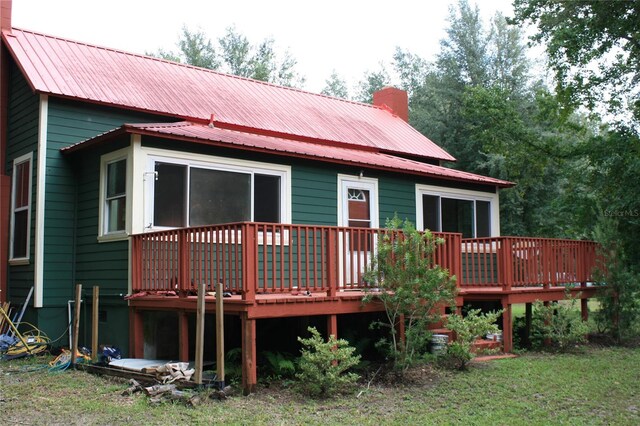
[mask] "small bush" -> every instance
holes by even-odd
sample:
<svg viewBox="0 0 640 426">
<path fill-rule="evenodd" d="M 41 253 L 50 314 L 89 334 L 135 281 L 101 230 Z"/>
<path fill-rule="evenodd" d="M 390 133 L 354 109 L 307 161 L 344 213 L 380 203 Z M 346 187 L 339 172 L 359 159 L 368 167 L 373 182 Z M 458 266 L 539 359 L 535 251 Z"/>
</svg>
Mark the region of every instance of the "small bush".
<svg viewBox="0 0 640 426">
<path fill-rule="evenodd" d="M 312 336 L 308 338 L 298 337 L 298 341 L 302 343 L 301 356 L 298 366 L 300 372 L 295 375 L 299 380 L 299 386 L 313 396 L 327 396 L 348 390 L 359 378 L 359 374 L 347 371 L 358 364 L 360 360 L 360 355 L 354 355 L 355 350 L 345 339 L 337 339 L 332 335 L 327 342 L 313 326 L 308 329 Z"/>
<path fill-rule="evenodd" d="M 532 347 L 538 349 L 548 347 L 561 351 L 566 351 L 578 345 L 586 343 L 589 330 L 588 324 L 582 320 L 580 312 L 577 308 L 576 304 L 578 299 L 569 297 L 568 302 L 563 303 L 553 302 L 546 306 L 542 302 L 538 301 L 534 302 L 531 329 L 531 339 Z M 549 342 L 550 346 L 545 343 Z"/>
<path fill-rule="evenodd" d="M 481 309 L 470 309 L 464 317 L 457 314 L 450 315 L 447 319 L 447 328 L 456 333 L 456 340 L 450 344 L 441 362 L 444 367 L 461 370 L 465 370 L 469 362 L 473 357 L 472 349 L 475 339 L 490 333 L 496 333 L 500 331 L 496 323 L 498 317 L 502 314 L 502 310 L 493 312 L 481 313 Z"/>
</svg>

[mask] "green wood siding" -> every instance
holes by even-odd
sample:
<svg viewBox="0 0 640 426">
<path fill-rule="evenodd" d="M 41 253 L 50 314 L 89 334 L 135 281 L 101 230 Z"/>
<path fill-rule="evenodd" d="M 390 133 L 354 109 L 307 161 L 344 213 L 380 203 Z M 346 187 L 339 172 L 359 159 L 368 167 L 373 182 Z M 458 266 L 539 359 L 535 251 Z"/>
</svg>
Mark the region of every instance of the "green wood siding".
<svg viewBox="0 0 640 426">
<path fill-rule="evenodd" d="M 292 197 L 292 223 L 299 224 L 337 225 L 337 171 L 330 167 L 299 165 L 293 164 L 292 169 Z"/>
<path fill-rule="evenodd" d="M 407 219 L 411 221 L 415 224 L 416 213 L 415 196 L 415 182 L 407 179 L 403 179 L 386 176 L 379 177 L 379 207 L 380 227 L 384 227 L 387 219 L 393 218 L 396 213 L 401 220 Z"/>
<path fill-rule="evenodd" d="M 32 160 L 32 177 L 31 212 L 30 254 L 31 260 L 28 265 L 12 265 L 8 267 L 8 297 L 16 303 L 22 303 L 34 282 L 34 256 L 35 248 L 34 244 L 35 230 L 36 193 L 38 129 L 39 123 L 39 96 L 33 93 L 15 64 L 11 63 L 9 74 L 9 81 L 7 131 L 7 147 L 5 169 L 8 174 L 12 174 L 13 160 L 30 152 L 34 153 Z M 2 208 L 10 209 L 9 205 Z"/>
<path fill-rule="evenodd" d="M 139 114 L 125 113 L 117 110 L 50 98 L 48 107 L 47 146 L 47 169 L 45 203 L 44 269 L 45 276 L 44 293 L 44 306 L 63 306 L 72 297 L 75 283 L 80 282 L 87 286 L 103 283 L 95 277 L 102 277 L 108 292 L 113 287 L 117 287 L 126 294 L 126 281 L 121 281 L 122 275 L 126 278 L 127 264 L 126 244 L 116 244 L 97 245 L 97 219 L 98 205 L 97 196 L 99 165 L 99 160 L 92 162 L 94 170 L 89 180 L 93 179 L 91 192 L 95 198 L 90 208 L 83 199 L 78 198 L 86 192 L 80 192 L 81 184 L 86 182 L 87 177 L 83 175 L 77 176 L 74 170 L 74 159 L 66 158 L 61 154 L 60 149 L 113 129 L 127 122 L 146 121 Z M 86 227 L 77 226 L 79 217 L 85 212 L 95 219 L 95 226 L 90 230 Z M 120 255 L 106 261 L 101 257 L 102 253 L 112 253 L 115 251 Z M 82 238 L 88 233 L 92 234 L 92 241 Z M 118 284 L 114 284 L 114 279 L 118 280 Z M 91 272 L 88 276 L 85 271 Z"/>
<path fill-rule="evenodd" d="M 48 120 L 47 163 L 45 231 L 45 284 L 44 295 L 45 305 L 61 306 L 72 296 L 75 283 L 81 283 L 87 288 L 96 285 L 101 285 L 101 296 L 118 304 L 125 304 L 117 295 L 127 293 L 128 261 L 128 243 L 124 241 L 98 243 L 99 179 L 101 154 L 122 147 L 121 143 L 93 150 L 88 154 L 69 157 L 62 156 L 60 149 L 105 132 L 129 122 L 164 121 L 156 117 L 87 104 L 77 103 L 50 98 Z"/>
</svg>

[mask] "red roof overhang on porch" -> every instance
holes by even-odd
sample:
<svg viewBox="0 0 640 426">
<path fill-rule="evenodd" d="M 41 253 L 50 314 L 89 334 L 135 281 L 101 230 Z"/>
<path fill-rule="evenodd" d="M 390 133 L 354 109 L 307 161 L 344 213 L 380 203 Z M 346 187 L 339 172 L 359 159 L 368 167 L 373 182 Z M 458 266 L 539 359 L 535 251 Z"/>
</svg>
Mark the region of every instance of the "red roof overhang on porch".
<svg viewBox="0 0 640 426">
<path fill-rule="evenodd" d="M 100 144 L 104 144 L 124 134 L 136 134 L 205 145 L 220 146 L 248 151 L 259 152 L 288 157 L 293 157 L 378 170 L 449 180 L 503 187 L 511 187 L 515 183 L 404 158 L 370 149 L 354 149 L 268 136 L 220 128 L 185 121 L 176 123 L 134 124 L 126 124 L 112 131 L 60 150 L 67 155 Z"/>
</svg>

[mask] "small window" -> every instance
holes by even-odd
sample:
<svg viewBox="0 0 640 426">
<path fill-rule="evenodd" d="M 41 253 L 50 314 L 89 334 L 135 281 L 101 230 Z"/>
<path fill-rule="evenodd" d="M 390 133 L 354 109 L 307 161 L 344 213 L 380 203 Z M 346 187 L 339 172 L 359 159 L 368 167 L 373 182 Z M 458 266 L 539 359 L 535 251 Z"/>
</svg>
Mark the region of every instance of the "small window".
<svg viewBox="0 0 640 426">
<path fill-rule="evenodd" d="M 126 159 L 122 159 L 107 164 L 106 169 L 106 183 L 104 219 L 104 230 L 106 234 L 122 232 L 126 230 Z"/>
<path fill-rule="evenodd" d="M 14 160 L 13 168 L 12 193 L 11 230 L 10 259 L 15 260 L 29 260 L 30 243 L 31 189 L 32 163 L 32 155 L 31 153 Z"/>
</svg>

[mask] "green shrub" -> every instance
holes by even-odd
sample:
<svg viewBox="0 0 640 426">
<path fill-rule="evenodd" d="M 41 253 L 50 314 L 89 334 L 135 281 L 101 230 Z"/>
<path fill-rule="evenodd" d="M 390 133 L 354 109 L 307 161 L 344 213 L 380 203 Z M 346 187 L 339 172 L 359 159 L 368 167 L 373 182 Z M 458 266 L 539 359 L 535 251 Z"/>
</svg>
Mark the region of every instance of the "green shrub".
<svg viewBox="0 0 640 426">
<path fill-rule="evenodd" d="M 347 371 L 358 364 L 360 360 L 360 355 L 354 355 L 355 350 L 345 339 L 337 339 L 332 335 L 327 342 L 314 327 L 307 328 L 312 336 L 308 338 L 297 337 L 303 346 L 298 366 L 299 370 L 296 376 L 299 380 L 299 386 L 313 396 L 329 396 L 335 393 L 347 391 L 359 378 L 359 374 Z"/>
<path fill-rule="evenodd" d="M 473 356 L 472 349 L 475 339 L 490 333 L 498 333 L 499 329 L 496 323 L 497 319 L 502 314 L 502 310 L 484 313 L 479 309 L 472 309 L 467 312 L 466 316 L 455 314 L 450 315 L 447 319 L 447 328 L 454 332 L 456 336 L 455 341 L 450 344 L 441 362 L 445 366 L 453 369 L 464 370 Z"/>
<path fill-rule="evenodd" d="M 538 301 L 534 303 L 533 308 L 530 340 L 533 348 L 541 348 L 550 347 L 560 351 L 565 351 L 580 344 L 586 343 L 589 330 L 587 322 L 582 321 L 581 314 L 576 305 L 578 300 L 577 298 L 569 298 L 563 303 L 555 302 L 549 303 L 546 307 L 542 302 Z"/>
<path fill-rule="evenodd" d="M 600 303 L 600 309 L 595 313 L 594 318 L 601 330 L 609 334 L 614 341 L 618 344 L 636 340 L 640 337 L 640 265 L 637 254 L 628 250 L 624 243 L 620 241 L 620 221 L 615 218 L 602 218 L 597 225 L 595 231 L 596 240 L 601 244 L 599 252 L 601 259 L 595 274 L 596 281 L 605 286 L 598 291 L 597 296 Z"/>
</svg>

